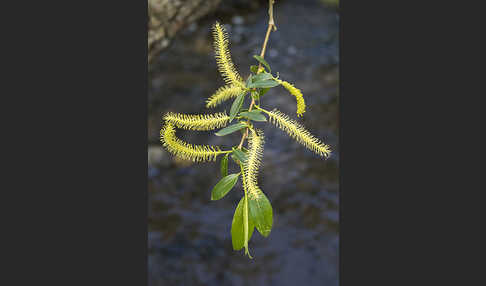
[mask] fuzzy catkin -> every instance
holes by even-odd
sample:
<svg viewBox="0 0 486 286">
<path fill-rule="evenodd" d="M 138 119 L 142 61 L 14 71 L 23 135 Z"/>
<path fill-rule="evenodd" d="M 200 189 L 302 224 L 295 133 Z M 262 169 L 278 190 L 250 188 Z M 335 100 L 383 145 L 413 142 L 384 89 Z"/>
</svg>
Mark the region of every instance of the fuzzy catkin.
<svg viewBox="0 0 486 286">
<path fill-rule="evenodd" d="M 223 113 L 206 114 L 198 115 L 191 115 L 176 113 L 169 112 L 164 116 L 164 120 L 173 124 L 178 128 L 190 130 L 205 131 L 212 130 L 226 126 L 229 120 L 229 116 L 225 112 Z"/>
<path fill-rule="evenodd" d="M 196 145 L 190 144 L 181 140 L 175 136 L 175 126 L 171 123 L 167 122 L 160 132 L 162 145 L 166 148 L 168 152 L 179 158 L 196 162 L 202 162 L 215 161 L 218 155 L 222 153 L 221 149 L 217 146 L 200 145 Z"/>
<path fill-rule="evenodd" d="M 258 198 L 261 192 L 258 186 L 257 181 L 258 170 L 261 164 L 261 160 L 263 153 L 264 138 L 262 130 L 256 130 L 250 129 L 250 133 L 248 139 L 249 144 L 248 147 L 249 147 L 246 164 L 244 166 L 246 185 L 248 191 L 248 195 L 252 198 Z"/>
<path fill-rule="evenodd" d="M 296 98 L 297 106 L 297 110 L 296 112 L 298 117 L 302 116 L 305 111 L 306 107 L 304 98 L 302 93 L 300 89 L 296 88 L 295 86 L 288 82 L 287 81 L 277 80 L 280 84 L 292 94 Z"/>
<path fill-rule="evenodd" d="M 231 84 L 233 85 L 228 85 L 221 87 L 210 97 L 206 100 L 206 108 L 213 108 L 217 106 L 223 102 L 233 98 L 235 98 L 243 92 L 244 92 L 244 89 L 238 85 L 237 85 Z"/>
<path fill-rule="evenodd" d="M 263 111 L 268 114 L 272 123 L 284 131 L 292 138 L 310 150 L 323 157 L 329 157 L 330 153 L 330 146 L 325 144 L 315 137 L 299 123 L 292 119 L 287 115 L 281 112 L 276 109 L 272 111 Z"/>
<path fill-rule="evenodd" d="M 244 87 L 241 76 L 238 73 L 232 61 L 229 49 L 229 43 L 228 36 L 223 26 L 216 22 L 213 27 L 214 46 L 215 52 L 215 57 L 217 62 L 218 68 L 224 79 L 227 84 L 232 84 Z"/>
</svg>

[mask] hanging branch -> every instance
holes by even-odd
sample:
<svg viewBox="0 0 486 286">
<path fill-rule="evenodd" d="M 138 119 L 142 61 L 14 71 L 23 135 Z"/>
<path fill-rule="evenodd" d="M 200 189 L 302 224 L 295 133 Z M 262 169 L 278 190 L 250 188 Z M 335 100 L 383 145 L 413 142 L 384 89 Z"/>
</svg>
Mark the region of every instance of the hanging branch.
<svg viewBox="0 0 486 286">
<path fill-rule="evenodd" d="M 270 111 L 260 106 L 260 100 L 269 89 L 280 85 L 296 99 L 296 109 L 297 117 L 301 117 L 305 113 L 306 107 L 302 92 L 292 84 L 272 75 L 270 66 L 264 58 L 270 34 L 276 30 L 273 14 L 273 0 L 269 0 L 269 7 L 268 11 L 269 19 L 267 29 L 260 54 L 252 56 L 258 61 L 258 66 L 250 66 L 250 76 L 244 81 L 232 60 L 229 48 L 228 36 L 223 26 L 216 22 L 213 27 L 214 46 L 217 65 L 226 85 L 220 88 L 210 97 L 206 101 L 206 108 L 213 108 L 229 100 L 234 99 L 229 114 L 221 113 L 188 115 L 176 113 L 167 113 L 164 117 L 165 124 L 161 131 L 161 140 L 165 148 L 172 154 L 180 158 L 197 162 L 206 162 L 215 161 L 219 155 L 223 156 L 221 160 L 221 173 L 222 179 L 216 184 L 211 193 L 211 200 L 218 200 L 222 198 L 236 185 L 237 181 L 241 177 L 244 195 L 236 207 L 231 226 L 231 233 L 233 249 L 238 250 L 244 249 L 244 254 L 251 258 L 248 245 L 255 228 L 262 236 L 266 237 L 270 234 L 273 224 L 273 210 L 270 202 L 264 193 L 258 185 L 258 171 L 262 161 L 264 146 L 264 135 L 262 131 L 255 128 L 254 124 L 268 121 L 285 132 L 290 137 L 311 151 L 324 158 L 328 158 L 331 152 L 330 147 L 309 132 L 304 126 L 288 116 L 275 109 Z M 231 150 L 223 150 L 217 146 L 195 145 L 182 141 L 175 136 L 176 128 L 198 131 L 208 131 L 222 128 L 215 133 L 216 136 L 224 136 L 239 131 L 243 133 L 238 145 L 233 146 Z M 228 174 L 228 158 L 232 159 L 240 169 L 239 173 Z M 247 109 L 243 108 L 245 97 L 250 93 L 251 103 Z M 243 144 L 248 138 L 248 149 L 244 148 Z M 238 122 L 229 125 L 234 119 Z"/>
</svg>

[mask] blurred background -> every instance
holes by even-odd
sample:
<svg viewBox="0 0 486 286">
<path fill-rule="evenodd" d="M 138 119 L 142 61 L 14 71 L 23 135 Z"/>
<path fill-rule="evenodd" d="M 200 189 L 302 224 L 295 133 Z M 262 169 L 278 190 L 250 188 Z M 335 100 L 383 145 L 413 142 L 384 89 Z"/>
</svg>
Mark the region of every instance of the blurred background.
<svg viewBox="0 0 486 286">
<path fill-rule="evenodd" d="M 274 225 L 269 238 L 263 238 L 256 230 L 249 244 L 253 260 L 232 249 L 230 230 L 235 207 L 243 194 L 240 183 L 220 201 L 210 201 L 211 188 L 220 180 L 219 162 L 199 164 L 175 159 L 162 148 L 159 136 L 163 114 L 170 111 L 193 114 L 229 110 L 232 100 L 213 110 L 205 109 L 205 99 L 224 83 L 218 72 L 212 49 L 211 25 L 217 20 L 224 24 L 229 34 L 231 54 L 236 67 L 245 79 L 249 74 L 249 66 L 256 63 L 252 56 L 260 53 L 268 21 L 266 0 L 232 0 L 196 1 L 195 13 L 184 12 L 181 1 L 171 0 L 177 3 L 179 11 L 172 14 L 163 0 L 149 1 L 149 36 L 148 153 L 149 231 L 148 235 L 149 267 L 149 285 L 338 285 L 339 245 L 339 141 L 338 105 L 339 101 L 339 21 L 337 0 L 277 0 L 274 7 L 274 16 L 278 30 L 271 34 L 265 58 L 271 66 L 274 74 L 278 71 L 281 78 L 292 83 L 303 92 L 307 107 L 304 118 L 298 119 L 306 128 L 333 148 L 332 156 L 327 160 L 322 159 L 288 137 L 284 132 L 265 122 L 256 124 L 265 134 L 264 156 L 259 174 L 259 184 L 271 202 L 274 210 Z M 204 132 L 177 130 L 177 136 L 185 141 L 197 144 L 220 145 L 226 150 L 239 143 L 241 135 L 237 133 L 222 137 L 214 136 L 212 132 Z M 268 109 L 277 108 L 295 119 L 296 99 L 280 86 L 271 90 L 262 98 L 261 106 Z M 239 170 L 230 163 L 230 172 Z M 198 2 L 206 2 L 200 8 Z"/>
</svg>

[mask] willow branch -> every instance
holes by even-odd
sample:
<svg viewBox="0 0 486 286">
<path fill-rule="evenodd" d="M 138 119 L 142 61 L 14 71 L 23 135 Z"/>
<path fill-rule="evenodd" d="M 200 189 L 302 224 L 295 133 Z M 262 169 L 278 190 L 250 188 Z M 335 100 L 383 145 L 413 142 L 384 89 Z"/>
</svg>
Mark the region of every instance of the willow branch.
<svg viewBox="0 0 486 286">
<path fill-rule="evenodd" d="M 272 28 L 274 32 L 278 28 L 276 28 L 273 16 L 273 8 L 274 0 L 269 0 L 269 7 L 268 11 L 269 17 L 268 27 L 266 33 L 262 48 L 260 55 L 260 57 L 264 58 L 269 37 L 272 30 Z M 243 144 L 245 140 L 248 136 L 248 129 L 247 127 L 244 133 L 238 146 L 238 149 L 241 149 Z M 255 103 L 255 101 L 253 97 L 249 108 L 248 111 L 251 111 Z M 263 64 L 259 63 L 258 68 L 258 74 L 261 70 Z"/>
</svg>

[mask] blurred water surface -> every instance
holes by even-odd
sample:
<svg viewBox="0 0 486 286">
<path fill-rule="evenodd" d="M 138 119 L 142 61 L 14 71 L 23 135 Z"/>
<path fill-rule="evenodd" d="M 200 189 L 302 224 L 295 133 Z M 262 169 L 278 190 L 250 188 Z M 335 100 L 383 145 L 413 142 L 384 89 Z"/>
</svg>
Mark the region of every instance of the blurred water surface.
<svg viewBox="0 0 486 286">
<path fill-rule="evenodd" d="M 251 55 L 259 54 L 267 24 L 266 6 L 249 10 L 237 10 L 230 13 L 220 10 L 183 30 L 160 58 L 149 74 L 149 281 L 150 285 L 338 285 L 339 212 L 338 135 L 338 105 L 339 99 L 338 82 L 339 17 L 335 9 L 324 6 L 320 0 L 279 1 L 275 5 L 275 18 L 278 30 L 271 34 L 266 57 L 274 72 L 279 71 L 280 77 L 293 83 L 303 91 L 308 110 L 300 121 L 314 134 L 332 147 L 333 153 L 330 159 L 323 160 L 289 138 L 280 130 L 267 123 L 256 123 L 265 133 L 265 145 L 263 163 L 259 173 L 259 183 L 274 207 L 274 226 L 268 239 L 255 232 L 249 244 L 254 260 L 232 250 L 230 230 L 234 210 L 243 193 L 240 184 L 220 201 L 210 201 L 210 191 L 220 178 L 218 163 L 194 164 L 174 159 L 162 149 L 159 139 L 162 115 L 169 111 L 194 114 L 208 112 L 204 107 L 205 101 L 224 82 L 217 71 L 213 53 L 210 27 L 217 20 L 223 23 L 230 34 L 230 47 L 235 64 L 244 78 L 248 77 L 250 64 L 256 64 Z M 191 143 L 217 145 L 227 148 L 238 143 L 240 138 L 238 133 L 222 137 L 215 136 L 210 132 L 188 132 L 178 129 L 177 136 Z M 282 88 L 277 86 L 262 98 L 262 107 L 277 108 L 295 118 L 295 99 Z M 210 112 L 229 110 L 231 102 Z M 229 171 L 238 171 L 233 164 Z"/>
</svg>

